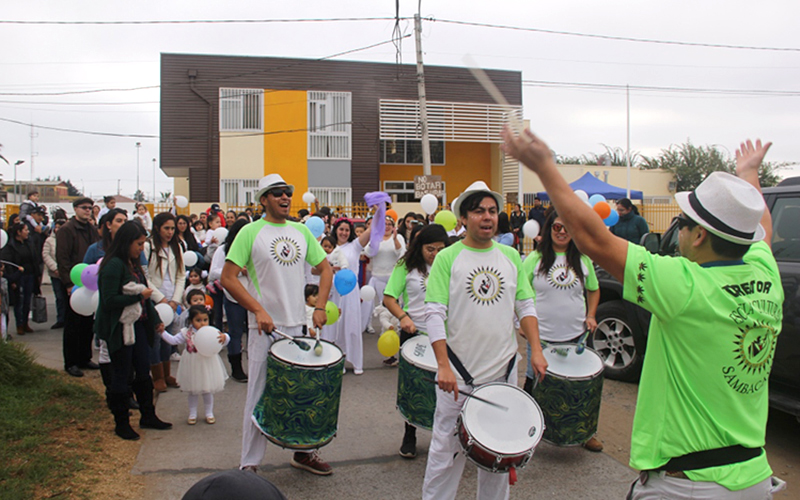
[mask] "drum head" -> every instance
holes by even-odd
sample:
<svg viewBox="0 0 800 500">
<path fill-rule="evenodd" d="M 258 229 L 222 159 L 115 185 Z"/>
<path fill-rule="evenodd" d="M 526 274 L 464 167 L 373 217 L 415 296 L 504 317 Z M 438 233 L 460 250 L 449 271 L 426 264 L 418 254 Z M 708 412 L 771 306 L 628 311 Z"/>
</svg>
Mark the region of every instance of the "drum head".
<svg viewBox="0 0 800 500">
<path fill-rule="evenodd" d="M 314 346 L 317 339 L 310 337 L 297 337 L 302 341 L 312 347 L 307 351 L 302 350 L 295 342 L 288 339 L 281 339 L 274 342 L 270 349 L 270 355 L 289 364 L 307 367 L 322 367 L 334 364 L 344 357 L 342 351 L 335 345 L 324 340 L 320 340 L 323 349 L 321 356 L 317 356 L 314 352 Z"/>
<path fill-rule="evenodd" d="M 572 379 L 592 378 L 600 374 L 604 368 L 604 364 L 601 356 L 591 349 L 586 348 L 582 354 L 577 354 L 576 350 L 577 344 L 557 344 L 543 348 L 543 354 L 548 363 L 547 373 L 565 378 Z M 557 353 L 556 351 L 566 352 L 566 356 Z"/>
<path fill-rule="evenodd" d="M 531 396 L 515 386 L 503 383 L 490 383 L 475 389 L 473 394 L 489 401 L 508 407 L 507 411 L 468 397 L 462 409 L 462 421 L 469 434 L 484 447 L 499 454 L 510 455 L 522 453 L 536 446 L 542 438 L 544 427 L 544 419 L 540 408 Z"/>
<path fill-rule="evenodd" d="M 405 360 L 415 366 L 434 373 L 438 371 L 438 366 L 433 349 L 430 343 L 429 337 L 425 335 L 418 335 L 407 340 L 403 345 L 401 349 L 401 354 Z"/>
</svg>

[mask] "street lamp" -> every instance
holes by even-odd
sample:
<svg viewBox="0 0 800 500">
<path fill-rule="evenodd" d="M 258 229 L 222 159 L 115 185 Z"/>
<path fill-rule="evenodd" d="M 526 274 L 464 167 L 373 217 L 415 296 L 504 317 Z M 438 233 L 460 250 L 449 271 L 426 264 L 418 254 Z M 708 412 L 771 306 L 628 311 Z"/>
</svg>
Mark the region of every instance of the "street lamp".
<svg viewBox="0 0 800 500">
<path fill-rule="evenodd" d="M 153 166 L 153 203 L 155 203 L 157 198 L 156 187 L 156 181 L 155 183 L 156 175 L 156 158 L 152 158 Z"/>
<path fill-rule="evenodd" d="M 139 183 L 139 155 L 141 146 L 141 142 L 136 142 L 135 147 L 136 147 L 137 155 L 137 172 L 136 193 L 135 192 L 134 197 L 135 199 L 140 192 Z M 135 200 L 138 201 L 140 200 Z"/>
<path fill-rule="evenodd" d="M 14 192 L 15 196 L 14 198 L 14 202 L 17 203 L 19 202 L 18 198 L 18 193 L 17 172 L 17 167 L 25 162 L 23 161 L 25 160 L 17 160 L 14 165 Z"/>
</svg>

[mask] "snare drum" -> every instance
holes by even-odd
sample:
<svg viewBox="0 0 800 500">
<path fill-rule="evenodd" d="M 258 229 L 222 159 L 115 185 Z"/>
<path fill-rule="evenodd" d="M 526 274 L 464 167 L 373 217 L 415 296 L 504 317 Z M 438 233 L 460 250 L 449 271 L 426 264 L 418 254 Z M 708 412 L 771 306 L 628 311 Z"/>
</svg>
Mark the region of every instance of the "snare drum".
<svg viewBox="0 0 800 500">
<path fill-rule="evenodd" d="M 290 339 L 282 339 L 274 342 L 270 349 L 267 364 L 266 385 L 262 396 L 253 413 L 252 418 L 258 428 L 269 440 L 285 448 L 300 450 L 314 449 L 329 443 L 336 434 L 343 373 L 344 355 L 338 347 L 328 341 L 320 341 L 323 348 L 321 356 L 315 356 L 313 348 L 304 352 Z M 310 337 L 299 337 L 313 347 L 316 340 Z"/>
<path fill-rule="evenodd" d="M 549 346 L 543 349 L 544 356 L 548 363 L 547 376 L 532 390 L 532 395 L 541 406 L 547 427 L 543 438 L 550 443 L 562 446 L 581 445 L 590 439 L 596 432 L 602 393 L 604 364 L 602 358 L 593 350 L 588 348 L 581 354 L 576 353 L 577 344 L 558 344 Z M 563 355 L 557 353 L 556 349 L 567 354 Z"/>
<path fill-rule="evenodd" d="M 467 397 L 456 424 L 456 433 L 466 456 L 479 467 L 491 472 L 507 472 L 513 468 L 521 468 L 527 465 L 543 435 L 545 425 L 542 412 L 534 399 L 518 387 L 500 381 L 483 385 L 474 390 L 472 394 L 492 402 L 505 406 L 508 410 L 495 407 L 478 400 Z"/>
<path fill-rule="evenodd" d="M 397 396 L 396 405 L 403 418 L 411 425 L 428 430 L 432 429 L 436 403 L 435 385 L 423 379 L 435 379 L 438 368 L 436 360 L 429 338 L 425 335 L 418 335 L 407 340 L 402 346 L 399 364 Z"/>
</svg>

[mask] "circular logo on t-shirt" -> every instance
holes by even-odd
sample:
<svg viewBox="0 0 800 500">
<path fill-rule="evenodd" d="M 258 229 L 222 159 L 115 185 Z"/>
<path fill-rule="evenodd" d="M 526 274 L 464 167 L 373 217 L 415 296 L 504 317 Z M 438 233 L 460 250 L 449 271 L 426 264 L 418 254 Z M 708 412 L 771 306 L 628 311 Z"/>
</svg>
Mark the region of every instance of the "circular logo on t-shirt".
<svg viewBox="0 0 800 500">
<path fill-rule="evenodd" d="M 491 267 L 481 267 L 474 270 L 468 277 L 467 292 L 468 296 L 475 302 L 481 305 L 491 305 L 500 299 L 505 291 L 504 282 L 499 272 Z"/>
<path fill-rule="evenodd" d="M 300 249 L 298 244 L 293 240 L 287 237 L 280 237 L 273 240 L 271 249 L 270 249 L 273 259 L 278 263 L 282 265 L 289 266 L 298 262 L 300 258 Z"/>
<path fill-rule="evenodd" d="M 547 280 L 550 285 L 556 288 L 563 289 L 567 289 L 572 288 L 580 284 L 577 276 L 572 268 L 565 263 L 561 263 L 551 267 L 549 272 L 547 275 Z"/>
<path fill-rule="evenodd" d="M 775 344 L 775 329 L 768 325 L 755 324 L 747 328 L 740 328 L 741 335 L 736 335 L 735 342 L 736 346 L 735 353 L 736 361 L 741 369 L 749 374 L 760 373 L 765 370 L 769 370 L 772 351 L 774 350 Z"/>
</svg>

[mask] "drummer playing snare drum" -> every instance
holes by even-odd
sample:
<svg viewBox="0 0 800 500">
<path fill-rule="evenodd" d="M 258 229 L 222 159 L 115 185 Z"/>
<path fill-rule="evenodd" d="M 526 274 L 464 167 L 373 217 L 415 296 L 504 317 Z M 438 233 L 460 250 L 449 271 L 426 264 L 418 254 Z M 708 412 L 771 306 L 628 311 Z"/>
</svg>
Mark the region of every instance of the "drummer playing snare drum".
<svg viewBox="0 0 800 500">
<path fill-rule="evenodd" d="M 320 329 L 326 322 L 325 307 L 332 283 L 332 273 L 323 249 L 305 225 L 287 221 L 294 187 L 289 185 L 277 174 L 270 174 L 260 180 L 257 196 L 265 210 L 265 217 L 248 225 L 241 230 L 227 254 L 221 277 L 222 285 L 235 300 L 249 311 L 251 328 L 248 332 L 248 386 L 244 417 L 240 468 L 256 471 L 265 454 L 267 440 L 252 421 L 253 411 L 263 393 L 266 382 L 267 358 L 272 341 L 269 334 L 276 328 L 292 336 L 302 336 L 302 327 L 306 318 L 303 299 L 305 276 L 304 261 L 315 267 L 320 277 L 318 300 L 313 316 L 313 324 Z M 295 452 L 291 462 L 291 466 L 320 475 L 330 475 L 333 469 L 316 453 Z M 237 277 L 241 269 L 247 267 L 250 291 L 244 287 Z"/>
<path fill-rule="evenodd" d="M 536 251 L 530 254 L 524 262 L 522 267 L 527 280 L 533 288 L 538 314 L 540 337 L 546 342 L 577 343 L 587 329 L 592 333 L 597 328 L 595 317 L 600 298 L 599 286 L 592 262 L 578 250 L 562 220 L 554 210 L 545 220 L 541 235 L 542 239 Z M 603 449 L 602 442 L 593 435 L 583 446 L 590 451 L 599 452 Z M 528 367 L 524 389 L 528 394 L 532 393 L 534 376 L 532 368 Z M 531 348 L 529 344 L 528 357 L 530 358 Z M 587 292 L 584 300 L 584 288 Z"/>
<path fill-rule="evenodd" d="M 503 203 L 502 195 L 490 190 L 484 182 L 477 181 L 458 197 L 452 208 L 466 228 L 466 238 L 439 253 L 435 260 L 428 279 L 426 297 L 426 324 L 438 366 L 435 416 L 423 487 L 423 499 L 435 500 L 454 499 L 466 459 L 453 430 L 465 398 L 459 391 L 470 390 L 464 376 L 452 368 L 448 356 L 448 346 L 472 378 L 472 386 L 495 381 L 517 385 L 517 373 L 515 366 L 517 347 L 514 324 L 514 312 L 520 319 L 521 327 L 533 349 L 531 361 L 534 371 L 541 377 L 545 376 L 547 364 L 541 349 L 532 289 L 522 273 L 519 253 L 512 247 L 497 244 L 492 239 L 497 229 L 499 210 Z M 507 473 L 495 473 L 478 469 L 478 499 L 503 499 L 509 496 L 509 478 Z"/>
</svg>

